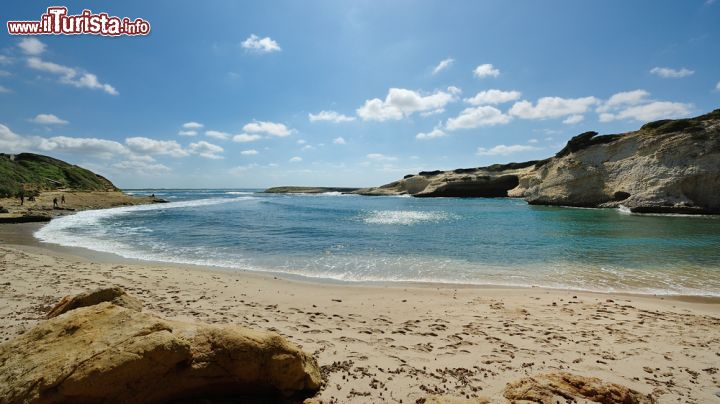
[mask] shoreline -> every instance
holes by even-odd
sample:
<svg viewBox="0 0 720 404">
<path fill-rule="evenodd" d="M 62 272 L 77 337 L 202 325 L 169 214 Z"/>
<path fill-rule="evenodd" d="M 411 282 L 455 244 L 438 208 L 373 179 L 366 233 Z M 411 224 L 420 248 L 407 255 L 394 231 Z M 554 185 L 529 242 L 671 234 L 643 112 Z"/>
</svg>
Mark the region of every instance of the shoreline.
<svg viewBox="0 0 720 404">
<path fill-rule="evenodd" d="M 654 396 L 658 402 L 711 401 L 720 385 L 717 372 L 720 348 L 720 298 L 599 293 L 556 289 L 434 284 L 360 284 L 299 279 L 277 274 L 131 260 L 109 254 L 39 242 L 31 235 L 41 224 L 0 225 L 0 271 L 4 283 L 0 284 L 0 342 L 19 334 L 41 321 L 45 311 L 63 296 L 109 285 L 118 285 L 143 301 L 147 311 L 169 319 L 238 324 L 249 328 L 276 331 L 315 356 L 327 377 L 327 384 L 317 397 L 324 402 L 374 402 L 392 399 L 408 402 L 436 395 L 463 398 L 487 397 L 492 402 L 506 402 L 502 397 L 504 385 L 524 377 L 561 371 L 604 379 Z"/>
<path fill-rule="evenodd" d="M 48 223 L 19 223 L 15 224 L 0 224 L 0 243 L 16 245 L 31 248 L 39 252 L 48 251 L 69 257 L 98 263 L 144 265 L 159 267 L 170 266 L 202 271 L 210 271 L 224 273 L 239 273 L 263 277 L 282 278 L 286 280 L 317 285 L 342 285 L 354 287 L 414 288 L 453 289 L 467 289 L 534 290 L 543 290 L 559 292 L 580 293 L 633 297 L 648 297 L 678 301 L 693 302 L 713 304 L 720 304 L 720 296 L 708 295 L 645 293 L 631 291 L 591 290 L 572 288 L 549 287 L 540 285 L 517 285 L 420 281 L 398 281 L 346 280 L 330 278 L 309 276 L 280 271 L 244 269 L 211 265 L 160 261 L 125 257 L 117 253 L 94 250 L 89 248 L 69 246 L 41 241 L 34 237 L 34 233 Z"/>
</svg>

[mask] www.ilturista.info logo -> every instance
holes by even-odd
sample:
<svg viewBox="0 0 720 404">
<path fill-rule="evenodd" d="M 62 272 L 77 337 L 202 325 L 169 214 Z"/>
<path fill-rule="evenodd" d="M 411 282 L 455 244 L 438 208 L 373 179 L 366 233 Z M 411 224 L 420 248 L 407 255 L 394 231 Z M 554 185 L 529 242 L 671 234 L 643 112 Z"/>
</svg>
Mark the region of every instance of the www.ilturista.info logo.
<svg viewBox="0 0 720 404">
<path fill-rule="evenodd" d="M 149 22 L 141 18 L 131 20 L 126 17 L 122 18 L 114 16 L 110 16 L 106 13 L 93 14 L 91 10 L 86 9 L 79 15 L 69 15 L 66 7 L 61 6 L 47 7 L 47 12 L 42 14 L 39 21 L 7 21 L 8 33 L 12 35 L 70 35 L 87 34 L 107 36 L 126 36 L 149 35 L 151 28 Z"/>
</svg>

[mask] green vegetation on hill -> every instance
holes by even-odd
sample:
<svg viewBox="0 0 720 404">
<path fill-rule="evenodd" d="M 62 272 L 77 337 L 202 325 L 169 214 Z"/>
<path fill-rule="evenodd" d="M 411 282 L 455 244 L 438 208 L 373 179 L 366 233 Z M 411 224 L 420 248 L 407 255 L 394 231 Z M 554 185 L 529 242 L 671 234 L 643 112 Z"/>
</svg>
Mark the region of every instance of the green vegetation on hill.
<svg viewBox="0 0 720 404">
<path fill-rule="evenodd" d="M 26 192 L 62 189 L 97 191 L 116 190 L 117 188 L 107 179 L 88 170 L 50 157 L 29 153 L 23 153 L 15 155 L 4 154 L 0 153 L 0 196 L 16 196 L 23 188 Z"/>
</svg>

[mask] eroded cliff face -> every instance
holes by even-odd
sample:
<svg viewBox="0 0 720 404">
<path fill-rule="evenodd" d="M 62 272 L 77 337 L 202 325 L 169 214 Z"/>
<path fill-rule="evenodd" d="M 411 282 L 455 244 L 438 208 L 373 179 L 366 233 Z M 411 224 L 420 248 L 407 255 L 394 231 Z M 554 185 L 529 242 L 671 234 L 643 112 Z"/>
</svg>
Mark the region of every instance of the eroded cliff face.
<svg viewBox="0 0 720 404">
<path fill-rule="evenodd" d="M 565 148 L 547 160 L 450 171 L 423 172 L 377 188 L 362 189 L 356 192 L 365 195 L 409 194 L 420 197 L 444 196 L 465 197 L 492 197 L 505 196 L 523 198 L 531 204 L 588 207 L 617 207 L 622 205 L 636 212 L 685 213 L 720 213 L 720 109 L 705 115 L 689 119 L 659 121 L 646 124 L 640 130 L 623 134 L 598 136 L 596 132 L 586 132 L 571 139 Z"/>
</svg>

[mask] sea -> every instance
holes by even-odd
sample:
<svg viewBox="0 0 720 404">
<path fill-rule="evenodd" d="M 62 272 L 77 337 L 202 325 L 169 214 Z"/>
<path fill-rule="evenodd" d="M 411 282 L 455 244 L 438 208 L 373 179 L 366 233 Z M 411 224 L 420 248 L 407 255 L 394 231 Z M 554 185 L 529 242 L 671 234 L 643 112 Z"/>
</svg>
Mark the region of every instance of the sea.
<svg viewBox="0 0 720 404">
<path fill-rule="evenodd" d="M 85 248 L 140 260 L 208 266 L 233 271 L 250 271 L 283 274 L 319 282 L 410 283 L 543 287 L 590 291 L 672 295 L 720 296 L 720 217 L 632 214 L 626 209 L 588 209 L 532 206 L 519 199 L 378 197 L 369 197 L 336 193 L 312 194 L 272 194 L 250 189 L 147 189 L 125 191 L 137 195 L 154 195 L 170 203 L 85 211 L 55 219 L 34 233 L 41 242 Z"/>
</svg>

